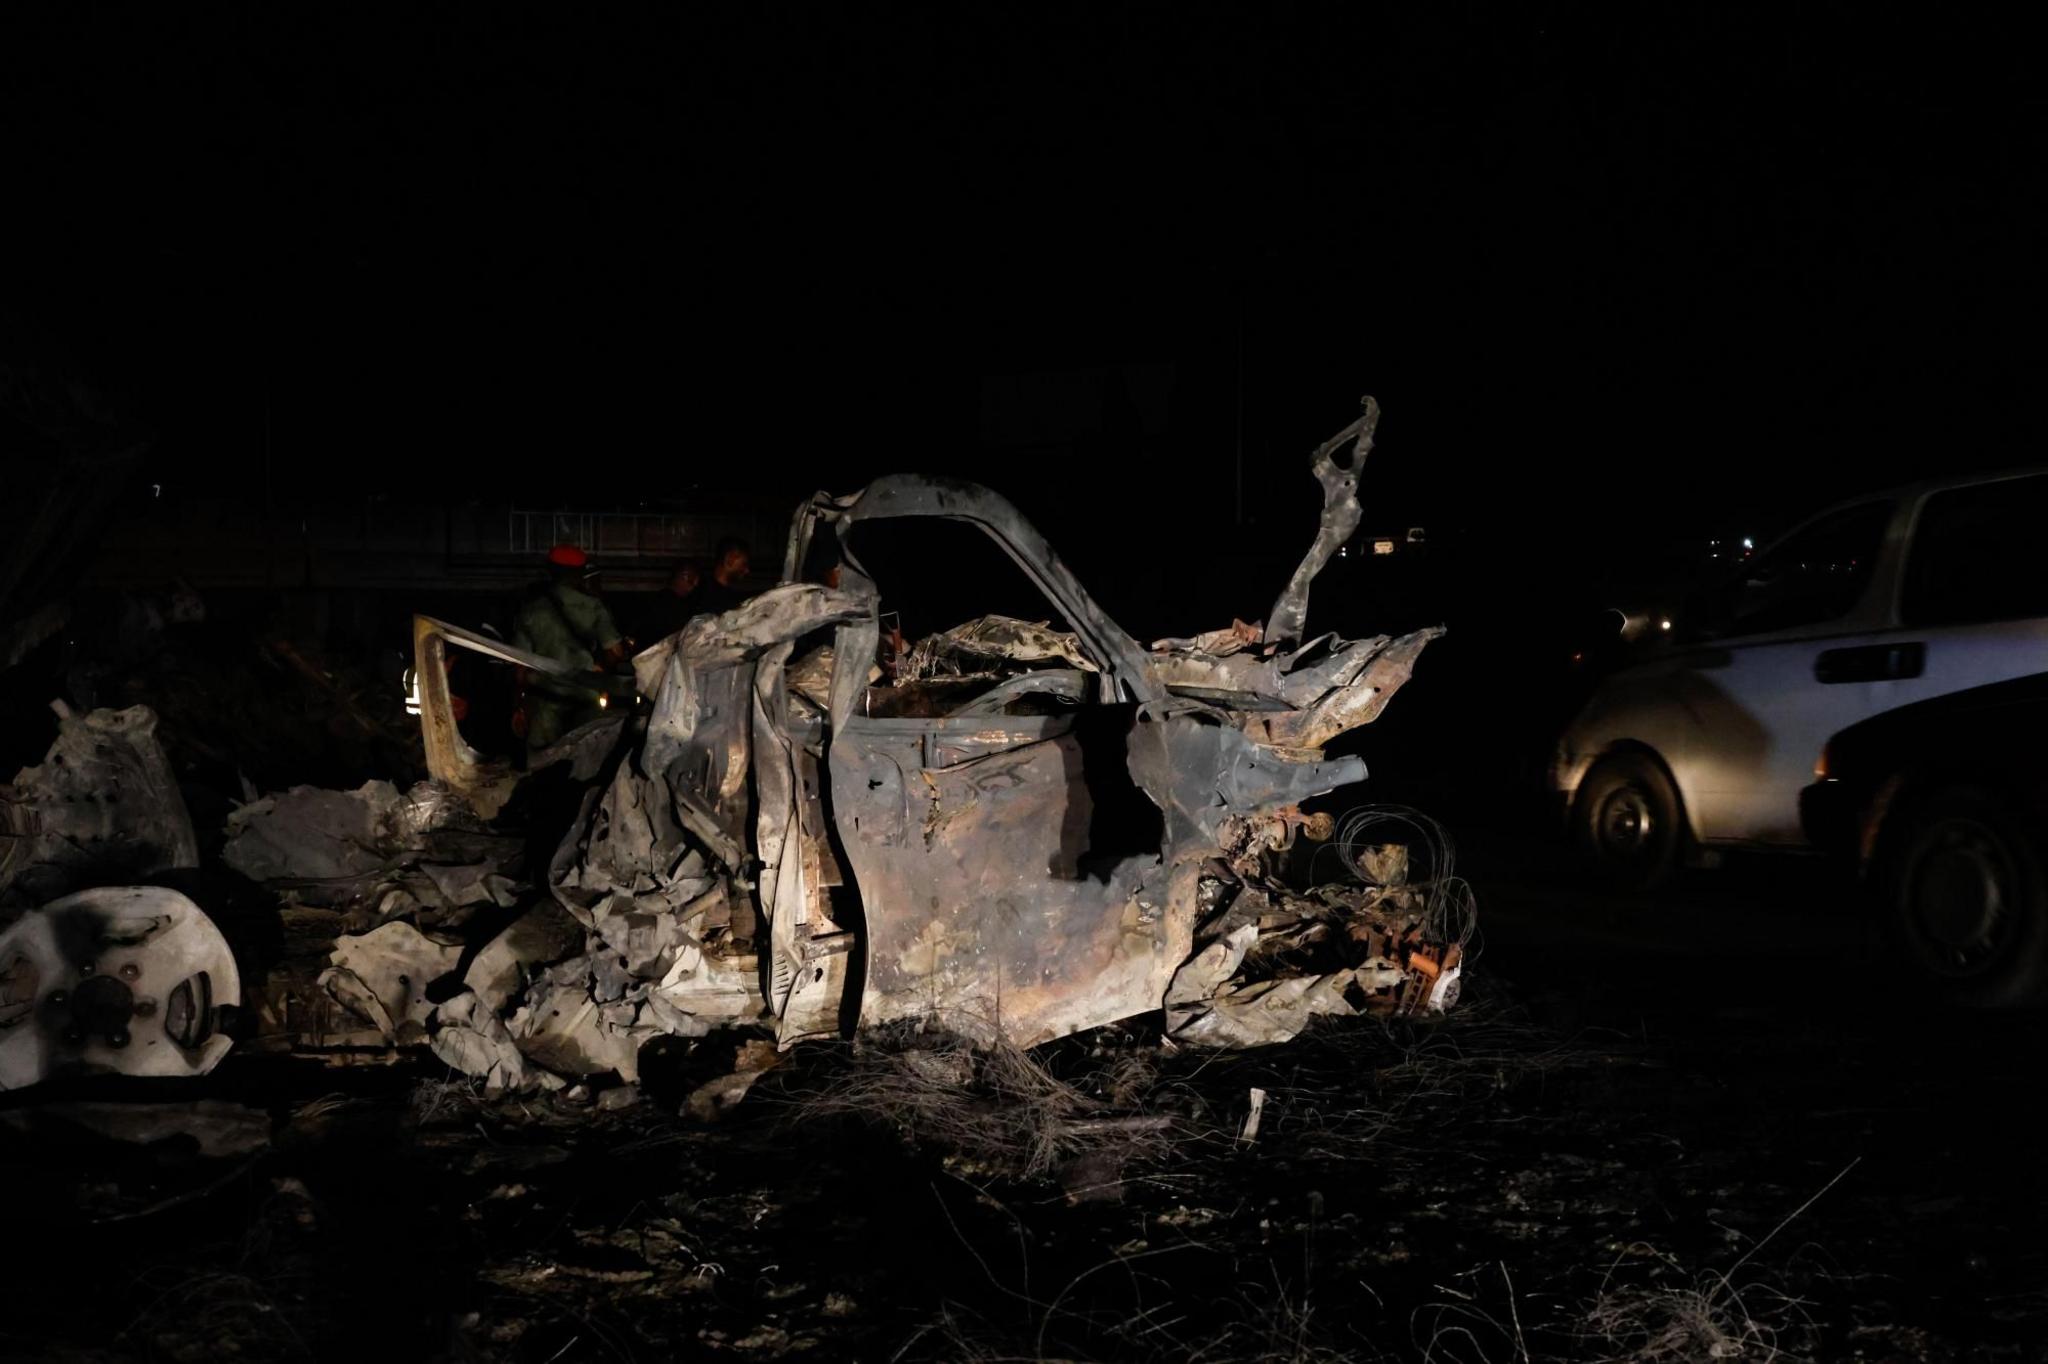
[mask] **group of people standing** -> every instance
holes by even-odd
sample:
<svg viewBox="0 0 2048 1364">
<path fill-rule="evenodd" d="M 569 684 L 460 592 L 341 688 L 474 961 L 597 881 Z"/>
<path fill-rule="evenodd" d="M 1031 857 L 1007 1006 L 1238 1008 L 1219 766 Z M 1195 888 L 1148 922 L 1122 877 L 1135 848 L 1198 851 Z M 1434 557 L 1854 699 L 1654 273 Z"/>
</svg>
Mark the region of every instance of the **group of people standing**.
<svg viewBox="0 0 2048 1364">
<path fill-rule="evenodd" d="M 552 744 L 564 734 L 600 716 L 615 698 L 630 698 L 633 683 L 627 661 L 636 646 L 676 633 L 693 617 L 730 610 L 751 596 L 745 585 L 751 573 L 750 549 L 743 540 L 728 538 L 719 543 L 707 574 L 692 560 L 676 565 L 668 587 L 634 636 L 622 631 L 595 583 L 596 571 L 580 546 L 559 543 L 546 555 L 547 578 L 528 592 L 513 615 L 511 645 L 568 666 L 568 675 L 525 672 L 512 724 L 531 752 Z"/>
</svg>

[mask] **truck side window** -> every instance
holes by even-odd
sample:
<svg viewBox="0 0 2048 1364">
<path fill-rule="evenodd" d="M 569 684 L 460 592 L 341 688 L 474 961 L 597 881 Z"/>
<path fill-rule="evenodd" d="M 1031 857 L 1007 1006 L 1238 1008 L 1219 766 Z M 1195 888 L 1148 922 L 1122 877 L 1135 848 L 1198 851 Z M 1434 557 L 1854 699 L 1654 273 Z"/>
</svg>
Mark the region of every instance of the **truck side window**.
<svg viewBox="0 0 2048 1364">
<path fill-rule="evenodd" d="M 1872 502 L 1842 510 L 1810 524 L 1768 550 L 1739 574 L 1730 604 L 1729 633 L 1752 634 L 1825 623 L 1842 617 L 1856 607 L 1869 581 L 1894 505 L 1888 502 Z"/>
<path fill-rule="evenodd" d="M 1922 507 L 1907 563 L 1901 611 L 1906 624 L 1918 626 L 2005 620 L 2048 615 L 2048 577 L 2040 563 L 2040 542 L 2048 527 L 2048 476 L 2027 476 L 1931 494 Z"/>
</svg>

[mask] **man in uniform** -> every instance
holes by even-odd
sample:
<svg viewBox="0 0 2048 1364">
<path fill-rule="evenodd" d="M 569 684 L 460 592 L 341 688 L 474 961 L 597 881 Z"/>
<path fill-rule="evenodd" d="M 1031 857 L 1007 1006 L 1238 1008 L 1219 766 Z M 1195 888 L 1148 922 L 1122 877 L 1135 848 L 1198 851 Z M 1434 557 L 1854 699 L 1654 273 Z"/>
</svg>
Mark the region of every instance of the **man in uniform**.
<svg viewBox="0 0 2048 1364">
<path fill-rule="evenodd" d="M 520 713 L 524 718 L 523 731 L 529 753 L 548 746 L 572 729 L 600 717 L 605 707 L 598 693 L 610 691 L 605 674 L 625 657 L 626 645 L 605 604 L 584 587 L 590 572 L 585 552 L 572 544 L 558 544 L 547 554 L 548 581 L 528 594 L 514 617 L 512 645 L 567 665 L 579 673 L 598 674 L 585 679 L 537 674 L 527 676 Z"/>
</svg>

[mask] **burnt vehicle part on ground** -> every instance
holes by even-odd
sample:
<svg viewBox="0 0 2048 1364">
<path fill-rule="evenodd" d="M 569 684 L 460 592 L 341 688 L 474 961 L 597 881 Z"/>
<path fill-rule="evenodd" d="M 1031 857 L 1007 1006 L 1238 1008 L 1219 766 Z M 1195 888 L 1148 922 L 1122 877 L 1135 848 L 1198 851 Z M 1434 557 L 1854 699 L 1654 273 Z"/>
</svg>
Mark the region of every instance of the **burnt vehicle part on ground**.
<svg viewBox="0 0 2048 1364">
<path fill-rule="evenodd" d="M 105 1072 L 156 1077 L 200 1075 L 212 1069 L 231 1047 L 224 1011 L 241 1003 L 240 977 L 233 954 L 218 928 L 188 897 L 167 887 L 141 886 L 87 889 L 21 915 L 0 936 L 0 1090 L 19 1089 L 61 1073 Z"/>
<path fill-rule="evenodd" d="M 372 781 L 347 792 L 301 785 L 253 800 L 229 813 L 220 860 L 232 870 L 300 904 L 345 910 L 352 926 L 368 928 L 403 916 L 429 927 L 457 927 L 482 907 L 511 908 L 522 897 L 522 841 L 481 821 L 461 796 L 430 780 L 403 792 L 389 782 Z"/>
<path fill-rule="evenodd" d="M 459 1048 L 502 1079 L 516 1073 L 506 1042 L 549 1070 L 631 1073 L 638 1044 L 658 1034 L 698 1035 L 727 1023 L 768 1023 L 782 1044 L 913 1018 L 1023 1046 L 1150 1013 L 1186 1042 L 1228 1046 L 1287 1039 L 1319 1013 L 1416 1012 L 1450 1005 L 1470 919 L 1444 913 L 1437 898 L 1397 884 L 1297 890 L 1268 875 L 1269 855 L 1329 829 L 1300 804 L 1364 779 L 1362 759 L 1324 755 L 1327 740 L 1377 718 L 1439 628 L 1375 639 L 1301 638 L 1311 580 L 1359 520 L 1355 489 L 1378 409 L 1367 399 L 1364 415 L 1314 453 L 1325 502 L 1319 535 L 1264 624 L 1141 646 L 1098 607 L 1043 538 L 1004 498 L 973 484 L 916 476 L 888 476 L 849 496 L 816 495 L 797 512 L 780 585 L 721 615 L 700 617 L 635 659 L 636 678 L 652 705 L 644 738 L 590 797 L 548 872 L 556 897 L 587 931 L 587 951 L 537 974 L 507 1013 L 464 1007 Z M 989 616 L 922 641 L 889 674 L 878 667 L 882 592 L 854 552 L 855 527 L 935 517 L 977 526 L 1020 568 L 1065 626 Z M 422 724 L 453 733 L 443 675 L 424 649 L 419 660 Z M 841 581 L 832 589 L 797 580 L 820 534 L 836 539 Z"/>
<path fill-rule="evenodd" d="M 131 880 L 198 865 L 198 846 L 186 804 L 156 733 L 157 717 L 147 706 L 75 714 L 59 704 L 59 732 L 42 764 L 21 770 L 0 792 L 0 907 L 38 905 L 85 886 Z"/>
<path fill-rule="evenodd" d="M 225 1011 L 242 1003 L 240 971 L 220 929 L 184 893 L 161 886 L 108 884 L 197 867 L 198 846 L 187 807 L 156 733 L 157 716 L 145 706 L 74 714 L 59 704 L 60 730 L 42 765 L 23 769 L 0 793 L 0 1090 L 23 1088 L 58 1074 L 105 1072 L 154 1077 L 198 1075 L 212 1069 L 230 1047 Z"/>
</svg>

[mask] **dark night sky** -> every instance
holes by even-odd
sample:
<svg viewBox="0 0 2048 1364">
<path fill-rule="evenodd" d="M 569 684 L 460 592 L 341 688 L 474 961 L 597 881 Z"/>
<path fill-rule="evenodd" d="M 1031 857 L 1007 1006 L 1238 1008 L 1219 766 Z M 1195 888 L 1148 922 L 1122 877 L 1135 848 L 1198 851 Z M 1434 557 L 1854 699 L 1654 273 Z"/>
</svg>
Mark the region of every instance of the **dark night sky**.
<svg viewBox="0 0 2048 1364">
<path fill-rule="evenodd" d="M 1298 542 L 1315 501 L 1299 457 L 1371 390 L 1387 411 L 1366 494 L 1371 522 L 1466 524 L 1517 547 L 1533 536 L 1597 548 L 1738 513 L 1762 520 L 1926 469 L 2034 459 L 2041 129 L 2027 37 L 1984 20 L 1910 19 L 1851 5 L 1640 7 L 963 6 L 927 12 L 805 5 L 373 9 L 260 5 L 110 9 L 70 4 L 10 8 L 0 49 L 14 264 L 0 338 L 14 354 L 63 358 L 126 391 L 161 436 L 151 478 L 253 487 L 268 413 L 274 479 L 315 497 L 384 489 L 617 503 L 713 483 L 851 487 L 890 467 L 967 473 L 1014 494 L 1061 540 L 1088 540 L 1125 509 L 1152 501 L 1175 514 L 1141 531 L 1144 553 L 1192 555 L 1228 520 L 1240 343 L 1252 516 Z M 1147 443 L 1097 437 L 1080 458 L 997 461 L 981 448 L 987 376 L 1119 365 L 1173 366 L 1169 428 Z"/>
</svg>

